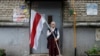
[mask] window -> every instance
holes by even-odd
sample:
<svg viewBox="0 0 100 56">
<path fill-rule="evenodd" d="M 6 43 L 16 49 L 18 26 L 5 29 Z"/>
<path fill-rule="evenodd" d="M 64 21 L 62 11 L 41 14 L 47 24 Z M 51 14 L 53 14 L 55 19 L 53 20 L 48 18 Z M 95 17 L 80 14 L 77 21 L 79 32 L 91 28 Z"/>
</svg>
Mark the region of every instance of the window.
<svg viewBox="0 0 100 56">
<path fill-rule="evenodd" d="M 48 23 L 49 25 L 52 21 L 52 15 L 49 15 L 48 18 Z"/>
</svg>

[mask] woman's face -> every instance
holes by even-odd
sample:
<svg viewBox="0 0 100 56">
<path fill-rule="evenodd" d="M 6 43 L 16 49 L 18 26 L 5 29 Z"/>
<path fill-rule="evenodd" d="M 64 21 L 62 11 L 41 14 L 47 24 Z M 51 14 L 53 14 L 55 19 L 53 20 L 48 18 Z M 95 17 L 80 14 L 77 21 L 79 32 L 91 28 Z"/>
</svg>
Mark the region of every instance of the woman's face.
<svg viewBox="0 0 100 56">
<path fill-rule="evenodd" d="M 51 22 L 51 24 L 50 24 L 52 28 L 55 28 L 56 24 L 55 26 L 55 22 Z"/>
</svg>

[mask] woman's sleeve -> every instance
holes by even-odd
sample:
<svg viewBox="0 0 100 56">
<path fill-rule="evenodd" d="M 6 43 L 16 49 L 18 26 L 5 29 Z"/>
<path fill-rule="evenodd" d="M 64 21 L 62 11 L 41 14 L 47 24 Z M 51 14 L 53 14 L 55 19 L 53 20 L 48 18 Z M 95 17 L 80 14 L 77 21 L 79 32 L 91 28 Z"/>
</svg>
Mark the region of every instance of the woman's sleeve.
<svg viewBox="0 0 100 56">
<path fill-rule="evenodd" d="M 50 33 L 48 29 L 47 32 L 47 36 L 50 36 L 51 35 L 51 31 Z"/>
<path fill-rule="evenodd" d="M 57 36 L 58 34 L 57 39 L 61 38 L 60 37 L 60 34 L 58 29 L 57 31 Z"/>
</svg>

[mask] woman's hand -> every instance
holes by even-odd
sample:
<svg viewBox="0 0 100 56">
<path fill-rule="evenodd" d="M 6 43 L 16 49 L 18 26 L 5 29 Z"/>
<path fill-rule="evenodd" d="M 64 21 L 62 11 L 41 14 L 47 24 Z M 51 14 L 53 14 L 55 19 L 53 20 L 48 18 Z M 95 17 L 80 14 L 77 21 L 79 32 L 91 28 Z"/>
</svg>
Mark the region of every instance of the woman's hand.
<svg viewBox="0 0 100 56">
<path fill-rule="evenodd" d="M 59 38 L 55 38 L 55 41 L 59 40 L 57 39 Z"/>
</svg>

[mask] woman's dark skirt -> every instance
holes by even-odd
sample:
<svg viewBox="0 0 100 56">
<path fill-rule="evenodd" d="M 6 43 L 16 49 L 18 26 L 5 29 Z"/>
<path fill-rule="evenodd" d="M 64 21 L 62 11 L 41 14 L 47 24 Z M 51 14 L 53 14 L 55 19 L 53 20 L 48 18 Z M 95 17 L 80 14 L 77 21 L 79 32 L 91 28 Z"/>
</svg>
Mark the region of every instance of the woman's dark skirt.
<svg viewBox="0 0 100 56">
<path fill-rule="evenodd" d="M 58 50 L 56 44 L 56 43 L 53 37 L 49 37 L 51 38 L 47 38 L 47 47 L 49 50 L 49 55 L 51 56 L 55 56 L 59 55 Z M 57 42 L 58 44 L 58 41 Z"/>
</svg>

